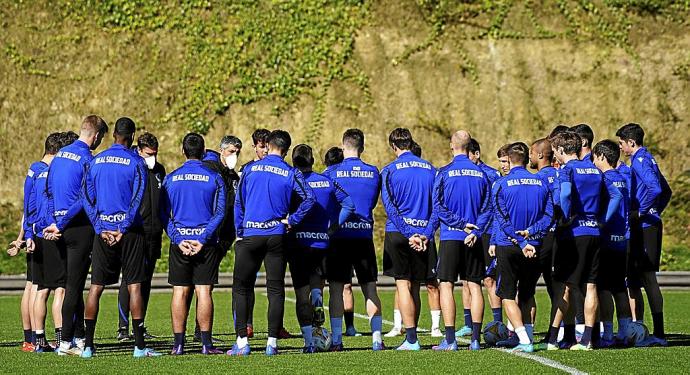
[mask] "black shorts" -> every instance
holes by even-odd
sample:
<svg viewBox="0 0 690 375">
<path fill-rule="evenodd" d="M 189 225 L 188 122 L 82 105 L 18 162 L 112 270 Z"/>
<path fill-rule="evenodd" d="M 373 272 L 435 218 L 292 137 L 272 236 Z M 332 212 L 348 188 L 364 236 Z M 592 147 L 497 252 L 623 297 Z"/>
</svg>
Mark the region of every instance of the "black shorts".
<svg viewBox="0 0 690 375">
<path fill-rule="evenodd" d="M 426 282 L 432 284 L 436 284 L 438 276 L 438 254 L 435 241 L 433 239 L 428 242 L 427 249 L 426 254 L 427 252 L 427 259 L 428 265 L 427 278 Z"/>
<path fill-rule="evenodd" d="M 642 272 L 658 272 L 660 265 L 662 243 L 663 225 L 660 223 L 643 228 L 639 224 L 631 227 L 630 249 L 631 273 L 634 276 Z"/>
<path fill-rule="evenodd" d="M 627 258 L 626 250 L 602 248 L 600 254 L 600 266 L 602 270 L 599 274 L 599 280 L 597 284 L 598 288 L 603 290 L 607 290 L 613 293 L 626 291 L 626 276 Z"/>
<path fill-rule="evenodd" d="M 33 237 L 34 247 L 34 251 L 30 254 L 31 262 L 30 266 L 31 272 L 31 280 L 34 285 L 40 286 L 44 279 L 43 267 L 44 261 L 42 244 L 39 242 L 37 237 Z"/>
<path fill-rule="evenodd" d="M 41 247 L 42 255 L 42 279 L 38 285 L 38 289 L 50 289 L 65 288 L 67 277 L 67 261 L 65 248 L 57 245 L 59 244 L 55 241 L 46 240 L 42 238 L 38 238 L 37 240 Z"/>
<path fill-rule="evenodd" d="M 467 247 L 462 240 L 444 240 L 440 242 L 438 261 L 438 279 L 442 282 L 455 282 L 459 279 L 477 283 L 481 283 L 485 276 L 484 255 L 483 248 L 480 243 L 475 243 L 475 247 Z"/>
<path fill-rule="evenodd" d="M 352 270 L 354 269 L 359 284 L 371 282 L 376 282 L 378 273 L 375 249 L 373 239 L 367 238 L 355 238 L 349 239 L 339 238 L 335 238 L 331 240 L 329 253 L 326 260 L 327 276 L 328 280 L 337 282 L 350 283 L 352 279 Z"/>
<path fill-rule="evenodd" d="M 321 279 L 325 279 L 327 274 L 327 267 L 326 262 L 328 251 L 327 249 L 312 248 L 303 246 L 294 241 L 289 241 L 287 251 L 287 259 L 291 274 L 293 285 L 295 289 L 309 285 L 312 277 L 317 277 Z"/>
<path fill-rule="evenodd" d="M 171 243 L 169 251 L 169 269 L 168 284 L 176 286 L 214 285 L 218 283 L 219 266 L 222 259 L 223 255 L 215 245 L 205 245 L 199 253 L 193 256 L 183 255 L 178 246 Z"/>
<path fill-rule="evenodd" d="M 537 254 L 539 260 L 540 268 L 541 273 L 545 275 L 545 278 L 552 275 L 554 266 L 554 258 L 556 250 L 555 249 L 557 244 L 555 231 L 548 231 L 544 237 L 542 243 L 540 250 Z"/>
<path fill-rule="evenodd" d="M 411 281 L 424 282 L 428 280 L 429 264 L 428 266 L 429 256 L 426 251 L 415 251 L 409 245 L 409 240 L 398 232 L 386 232 L 384 243 L 384 255 L 388 257 L 390 264 L 389 275 L 397 280 L 407 280 Z"/>
<path fill-rule="evenodd" d="M 26 281 L 34 283 L 33 282 L 33 258 L 31 253 L 26 253 Z"/>
<path fill-rule="evenodd" d="M 496 269 L 496 258 L 489 255 L 490 240 L 491 236 L 485 233 L 481 237 L 481 247 L 483 251 L 484 257 L 483 261 L 485 269 L 484 277 L 488 277 L 495 280 L 497 272 Z"/>
<path fill-rule="evenodd" d="M 111 247 L 107 245 L 99 235 L 94 236 L 92 259 L 92 270 L 91 283 L 97 285 L 109 285 L 116 284 L 119 280 L 120 273 L 122 273 L 122 282 L 128 285 L 139 283 L 146 281 L 145 259 L 145 241 L 143 229 L 139 228 L 132 228 L 129 232 L 125 233 L 117 244 Z"/>
<path fill-rule="evenodd" d="M 535 293 L 537 282 L 541 272 L 538 258 L 529 258 L 525 257 L 521 249 L 516 246 L 496 246 L 497 266 L 497 280 L 496 293 L 501 299 L 514 300 L 518 297 L 522 301 L 526 301 L 533 297 Z M 536 252 L 539 253 L 538 247 Z"/>
<path fill-rule="evenodd" d="M 582 288 L 588 283 L 596 284 L 598 280 L 600 251 L 600 242 L 598 236 L 581 236 L 572 238 L 564 238 L 559 241 L 559 247 L 554 262 L 554 279 L 575 286 Z"/>
</svg>

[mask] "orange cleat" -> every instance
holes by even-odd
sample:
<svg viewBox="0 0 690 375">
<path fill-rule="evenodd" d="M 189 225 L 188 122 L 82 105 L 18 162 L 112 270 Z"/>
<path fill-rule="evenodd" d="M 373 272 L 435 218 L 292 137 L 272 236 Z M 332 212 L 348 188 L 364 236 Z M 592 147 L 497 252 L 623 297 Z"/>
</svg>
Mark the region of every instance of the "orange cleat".
<svg viewBox="0 0 690 375">
<path fill-rule="evenodd" d="M 28 342 L 24 342 L 21 349 L 24 352 L 34 352 L 35 348 L 35 347 L 32 343 Z"/>
<path fill-rule="evenodd" d="M 254 333 L 253 326 L 251 325 L 247 325 L 247 336 L 248 338 L 252 338 L 254 337 Z"/>
</svg>

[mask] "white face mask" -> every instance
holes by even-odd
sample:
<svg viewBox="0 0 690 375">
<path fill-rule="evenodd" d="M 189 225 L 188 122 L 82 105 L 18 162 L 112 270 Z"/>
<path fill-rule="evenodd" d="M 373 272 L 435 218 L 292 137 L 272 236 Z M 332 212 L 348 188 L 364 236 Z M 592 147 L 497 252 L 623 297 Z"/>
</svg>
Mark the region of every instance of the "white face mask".
<svg viewBox="0 0 690 375">
<path fill-rule="evenodd" d="M 226 165 L 229 169 L 234 169 L 237 163 L 238 159 L 236 152 L 225 157 L 225 161 Z"/>
<path fill-rule="evenodd" d="M 153 169 L 156 163 L 156 157 L 154 156 L 149 156 L 144 158 L 145 162 L 149 170 Z"/>
</svg>

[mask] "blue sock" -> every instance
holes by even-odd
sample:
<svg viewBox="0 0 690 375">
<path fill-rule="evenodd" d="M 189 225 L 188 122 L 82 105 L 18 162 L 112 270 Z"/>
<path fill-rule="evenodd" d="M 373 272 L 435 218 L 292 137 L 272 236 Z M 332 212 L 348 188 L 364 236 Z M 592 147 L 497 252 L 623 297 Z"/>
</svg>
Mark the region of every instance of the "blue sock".
<svg viewBox="0 0 690 375">
<path fill-rule="evenodd" d="M 330 318 L 331 330 L 332 338 L 332 342 L 335 346 L 342 343 L 342 325 L 343 321 L 342 317 L 338 318 Z"/>
<path fill-rule="evenodd" d="M 471 324 L 472 330 L 472 336 L 471 340 L 474 341 L 479 341 L 480 337 L 481 329 L 481 323 L 478 323 L 472 322 L 472 326 Z"/>
<path fill-rule="evenodd" d="M 450 344 L 454 342 L 456 340 L 455 335 L 455 327 L 453 326 L 446 326 L 445 329 L 445 337 L 446 343 Z"/>
<path fill-rule="evenodd" d="M 313 346 L 312 330 L 312 326 L 311 325 L 307 325 L 300 328 L 304 339 L 305 347 Z"/>
<path fill-rule="evenodd" d="M 471 309 L 464 309 L 464 325 L 467 327 L 472 327 Z"/>
<path fill-rule="evenodd" d="M 491 311 L 492 309 L 493 320 L 496 321 L 502 322 L 503 321 L 502 317 L 502 308 L 500 307 L 498 308 L 492 308 Z"/>
<path fill-rule="evenodd" d="M 311 302 L 312 306 L 317 307 L 322 307 L 323 305 L 322 291 L 318 288 L 316 288 L 311 290 Z"/>
<path fill-rule="evenodd" d="M 588 346 L 590 344 L 592 336 L 593 327 L 585 326 L 585 328 L 582 337 L 580 341 L 580 344 L 584 346 Z"/>
<path fill-rule="evenodd" d="M 381 332 L 382 330 L 382 316 L 380 315 L 375 315 L 371 317 L 370 322 L 370 327 L 372 331 L 372 333 L 375 332 Z"/>
<path fill-rule="evenodd" d="M 416 326 L 411 328 L 406 328 L 406 341 L 411 344 L 415 344 L 418 340 L 417 335 L 417 330 Z"/>
</svg>

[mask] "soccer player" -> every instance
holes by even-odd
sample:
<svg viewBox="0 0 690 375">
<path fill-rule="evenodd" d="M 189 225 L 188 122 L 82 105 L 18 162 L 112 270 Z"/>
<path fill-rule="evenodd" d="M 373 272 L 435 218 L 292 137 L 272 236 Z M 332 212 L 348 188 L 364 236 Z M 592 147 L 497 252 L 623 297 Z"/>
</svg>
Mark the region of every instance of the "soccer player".
<svg viewBox="0 0 690 375">
<path fill-rule="evenodd" d="M 144 237 L 145 270 L 146 278 L 141 284 L 141 289 L 143 316 L 141 320 L 145 319 L 151 290 L 151 283 L 157 260 L 161 257 L 163 227 L 160 217 L 160 196 L 162 183 L 166 175 L 165 167 L 158 162 L 157 158 L 159 145 L 158 140 L 153 134 L 147 132 L 140 135 L 137 140 L 136 152 L 144 159 L 147 168 L 146 181 L 146 186 L 139 210 L 143 221 Z M 129 334 L 130 302 L 129 289 L 127 283 L 121 283 L 118 294 L 119 322 L 117 338 L 120 342 L 131 339 Z M 144 339 L 154 339 L 155 337 L 149 334 L 144 326 Z"/>
<path fill-rule="evenodd" d="M 79 138 L 71 144 L 61 149 L 50 164 L 45 191 L 48 208 L 44 219 L 43 234 L 45 239 L 55 241 L 60 252 L 64 252 L 67 260 L 67 270 L 65 288 L 65 296 L 62 307 L 62 333 L 58 355 L 81 355 L 84 348 L 84 311 L 83 290 L 90 266 L 94 235 L 94 229 L 83 207 L 82 194 L 85 171 L 93 158 L 91 152 L 99 146 L 104 135 L 109 129 L 104 120 L 97 116 L 91 114 L 82 121 Z M 71 345 L 74 338 L 75 345 Z"/>
<path fill-rule="evenodd" d="M 141 285 L 147 278 L 145 267 L 145 240 L 142 217 L 139 211 L 146 187 L 147 177 L 147 167 L 143 158 L 130 148 L 133 142 L 136 126 L 131 119 L 124 117 L 116 121 L 113 134 L 114 141 L 111 147 L 95 156 L 86 168 L 84 180 L 84 208 L 94 228 L 95 236 L 93 243 L 91 287 L 88 294 L 84 316 L 86 329 L 85 348 L 81 354 L 81 358 L 91 358 L 94 353 L 94 338 L 100 299 L 105 286 L 117 283 L 122 272 L 122 282 L 127 284 L 130 296 L 130 309 L 135 340 L 134 357 L 149 357 L 161 354 L 145 347 Z"/>
<path fill-rule="evenodd" d="M 205 145 L 203 137 L 195 133 L 189 133 L 183 138 L 182 146 L 186 161 L 183 165 L 168 175 L 163 182 L 162 195 L 162 219 L 171 242 L 170 249 L 168 282 L 173 286 L 173 297 L 171 303 L 172 322 L 174 335 L 174 343 L 171 355 L 179 355 L 184 354 L 185 331 L 188 311 L 189 294 L 195 292 L 197 297 L 196 319 L 199 323 L 202 346 L 202 354 L 210 355 L 223 353 L 214 347 L 211 337 L 213 311 L 212 286 L 218 282 L 218 270 L 222 257 L 222 251 L 218 247 L 218 238 L 217 229 L 221 225 L 225 211 L 226 187 L 221 175 L 207 167 L 201 160 L 204 155 Z"/>
<path fill-rule="evenodd" d="M 610 140 L 604 140 L 595 145 L 593 151 L 593 162 L 604 175 L 604 182 L 608 185 L 618 189 L 623 197 L 618 209 L 602 229 L 601 240 L 602 245 L 601 256 L 601 267 L 607 271 L 600 274 L 599 291 L 600 313 L 604 328 L 603 337 L 598 346 L 602 347 L 611 347 L 617 342 L 623 341 L 626 328 L 632 320 L 632 314 L 627 293 L 626 282 L 627 251 L 629 235 L 628 217 L 629 211 L 629 193 L 627 185 L 627 180 L 615 167 L 618 163 L 620 153 L 619 144 Z M 615 342 L 613 335 L 613 325 L 614 299 L 619 331 Z"/>
<path fill-rule="evenodd" d="M 433 215 L 432 191 L 436 170 L 429 162 L 417 157 L 410 152 L 413 141 L 410 130 L 396 127 L 389 136 L 389 145 L 398 158 L 384 167 L 381 173 L 382 189 L 382 198 L 387 216 L 384 250 L 390 258 L 399 298 L 399 305 L 407 337 L 397 350 L 421 350 L 417 337 L 417 320 L 420 305 L 419 284 L 427 280 L 429 268 L 428 263 L 429 257 L 426 251 L 433 243 L 433 237 L 438 221 Z"/>
<path fill-rule="evenodd" d="M 564 288 L 555 292 L 558 303 L 558 308 L 555 313 L 549 335 L 548 350 L 558 350 L 556 343 L 559 327 L 564 314 L 569 309 L 570 297 L 574 292 L 584 295 L 585 328 L 579 344 L 573 345 L 570 350 L 591 350 L 592 331 L 597 317 L 598 300 L 596 286 L 599 273 L 600 242 L 599 219 L 602 197 L 607 190 L 603 183 L 603 176 L 590 160 L 579 160 L 582 144 L 581 138 L 575 132 L 564 132 L 551 139 L 553 152 L 561 165 L 558 176 L 561 207 L 563 213 L 562 248 L 560 245 L 555 261 L 554 279 L 566 284 Z M 622 197 L 618 190 L 609 188 L 608 193 L 610 197 L 605 218 L 606 222 L 616 210 Z"/>
<path fill-rule="evenodd" d="M 537 258 L 542 239 L 549 229 L 553 220 L 553 204 L 547 184 L 543 179 L 528 172 L 525 167 L 528 161 L 529 148 L 526 144 L 519 142 L 513 144 L 508 148 L 510 171 L 505 177 L 497 181 L 492 190 L 493 201 L 495 206 L 494 213 L 497 223 L 493 241 L 496 245 L 495 251 L 497 258 L 498 275 L 500 282 L 497 292 L 503 303 L 508 317 L 519 340 L 519 344 L 512 351 L 533 352 L 533 322 L 531 316 L 531 301 L 534 297 L 536 286 L 540 273 L 539 262 Z"/>
<path fill-rule="evenodd" d="M 381 332 L 382 328 L 381 304 L 377 291 L 377 265 L 373 235 L 373 210 L 377 203 L 380 187 L 380 181 L 377 168 L 364 162 L 360 158 L 365 146 L 364 133 L 358 129 L 348 129 L 343 133 L 342 142 L 344 161 L 332 167 L 329 175 L 350 197 L 355 205 L 356 215 L 352 215 L 331 238 L 331 249 L 327 259 L 327 273 L 330 297 L 329 302 L 332 339 L 331 351 L 343 351 L 341 332 L 344 308 L 342 298 L 335 297 L 343 294 L 342 290 L 344 285 L 351 282 L 353 267 L 363 294 L 372 332 L 372 350 L 380 350 L 384 348 Z"/>
<path fill-rule="evenodd" d="M 485 275 L 483 247 L 479 244 L 481 235 L 489 221 L 491 213 L 490 202 L 490 183 L 486 174 L 474 163 L 469 159 L 468 154 L 471 137 L 467 131 L 458 131 L 451 136 L 450 146 L 454 157 L 450 164 L 440 168 L 434 183 L 433 203 L 440 222 L 440 242 L 437 270 L 440 282 L 441 302 L 445 328 L 445 338 L 433 350 L 452 351 L 459 349 L 455 338 L 455 300 L 453 294 L 453 288 L 458 276 L 469 284 L 471 300 L 470 305 L 472 316 L 472 336 L 470 350 L 480 350 L 479 342 L 484 308 L 483 295 L 481 289 L 481 283 Z"/>
<path fill-rule="evenodd" d="M 672 193 L 666 180 L 659 169 L 655 159 L 644 146 L 644 129 L 638 124 L 630 123 L 617 130 L 616 135 L 619 139 L 620 150 L 631 159 L 631 176 L 630 193 L 631 197 L 630 218 L 630 239 L 631 249 L 630 254 L 631 266 L 628 277 L 629 281 L 629 293 L 635 304 L 635 316 L 638 321 L 642 321 L 644 314 L 644 301 L 641 293 L 640 286 L 644 287 L 650 306 L 654 327 L 653 333 L 641 345 L 645 346 L 654 345 L 666 345 L 663 314 L 663 298 L 657 281 L 656 274 L 659 270 L 661 252 L 663 227 L 661 215 L 670 200 Z"/>
<path fill-rule="evenodd" d="M 236 316 L 237 342 L 227 354 L 232 355 L 249 355 L 250 351 L 247 338 L 247 319 L 249 314 L 251 294 L 255 285 L 257 274 L 263 261 L 266 272 L 268 301 L 268 337 L 265 354 L 270 355 L 278 355 L 277 340 L 283 319 L 285 293 L 284 289 L 285 263 L 284 241 L 286 230 L 300 223 L 315 202 L 311 188 L 307 185 L 301 172 L 291 167 L 283 160 L 291 146 L 291 136 L 284 130 L 274 130 L 268 137 L 268 155 L 263 159 L 255 162 L 245 168 L 239 185 L 234 208 L 236 233 L 238 239 L 235 246 L 235 259 L 233 275 L 233 297 Z M 294 196 L 299 196 L 302 200 L 292 214 L 288 216 Z M 342 300 L 342 293 L 338 293 L 338 299 Z"/>
<path fill-rule="evenodd" d="M 582 148 L 580 154 L 580 160 L 592 160 L 592 147 L 594 139 L 594 133 L 590 126 L 586 124 L 582 123 L 571 127 L 569 130 L 577 134 L 581 137 L 582 143 Z"/>
<path fill-rule="evenodd" d="M 322 281 L 325 277 L 325 262 L 330 236 L 356 211 L 351 199 L 340 186 L 324 175 L 312 171 L 314 160 L 311 147 L 302 143 L 293 149 L 292 158 L 293 166 L 301 171 L 306 182 L 313 191 L 315 202 L 302 221 L 290 231 L 287 243 L 287 258 L 290 269 L 296 296 L 296 311 L 305 344 L 303 353 L 316 353 L 312 340 L 312 325 L 317 326 L 323 325 L 325 318 L 322 293 Z"/>
<path fill-rule="evenodd" d="M 497 156 L 499 163 L 500 171 L 501 175 L 507 175 L 509 172 L 510 168 L 508 153 L 507 151 L 511 144 L 505 144 L 497 150 Z"/>
</svg>

